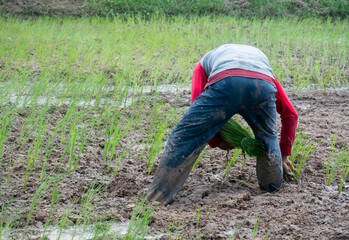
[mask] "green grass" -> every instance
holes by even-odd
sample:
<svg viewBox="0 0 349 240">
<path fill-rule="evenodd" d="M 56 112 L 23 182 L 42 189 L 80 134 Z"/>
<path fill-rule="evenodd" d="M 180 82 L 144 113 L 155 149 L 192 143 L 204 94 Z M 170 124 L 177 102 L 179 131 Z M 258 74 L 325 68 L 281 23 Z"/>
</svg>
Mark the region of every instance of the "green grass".
<svg viewBox="0 0 349 240">
<path fill-rule="evenodd" d="M 220 15 L 245 17 L 249 18 L 256 17 L 263 19 L 270 16 L 277 17 L 295 17 L 302 18 L 317 17 L 325 19 L 328 17 L 341 18 L 346 18 L 349 14 L 349 3 L 345 0 L 307 0 L 299 1 L 277 0 L 253 0 L 245 1 L 223 0 L 193 0 L 189 1 L 177 0 L 130 0 L 126 1 L 122 0 L 68 0 L 62 3 L 48 0 L 35 1 L 33 0 L 28 0 L 26 4 L 16 4 L 10 1 L 6 1 L 0 2 L 0 13 L 17 14 L 28 16 L 48 16 L 79 16 L 83 15 L 88 16 L 105 16 L 109 17 L 124 16 L 139 16 L 150 19 L 154 15 L 162 15 L 167 17 L 180 15 L 187 16 L 215 16 Z"/>
<path fill-rule="evenodd" d="M 293 145 L 292 150 L 292 154 L 289 159 L 294 166 L 296 171 L 293 176 L 297 179 L 299 178 L 307 162 L 313 153 L 316 151 L 313 143 L 309 142 L 308 138 L 305 133 L 299 132 L 296 135 Z"/>
<path fill-rule="evenodd" d="M 349 147 L 345 145 L 341 147 L 336 147 L 337 137 L 335 133 L 331 146 L 331 150 L 329 158 L 326 164 L 327 185 L 330 186 L 335 179 L 339 178 L 338 194 L 339 193 L 341 193 L 346 180 L 349 173 Z"/>
<path fill-rule="evenodd" d="M 97 18 L 66 19 L 40 18 L 36 20 L 25 20 L 10 18 L 0 18 L 1 35 L 0 40 L 0 50 L 1 62 L 0 81 L 11 78 L 16 83 L 35 79 L 39 79 L 45 83 L 35 84 L 35 91 L 39 94 L 40 89 L 44 89 L 43 94 L 51 90 L 52 83 L 62 82 L 77 90 L 81 87 L 89 87 L 76 95 L 77 99 L 89 96 L 100 99 L 113 90 L 98 92 L 103 86 L 112 86 L 117 89 L 128 84 L 140 86 L 147 84 L 153 85 L 167 83 L 189 83 L 194 65 L 208 51 L 224 43 L 235 43 L 248 44 L 258 47 L 266 53 L 276 76 L 282 82 L 287 82 L 296 88 L 307 87 L 313 84 L 324 89 L 328 87 L 347 85 L 348 49 L 349 41 L 348 20 L 324 22 L 316 19 L 294 20 L 282 19 L 248 20 L 224 17 L 215 17 L 214 22 L 208 17 L 186 19 L 182 17 L 177 17 L 170 20 L 160 17 L 147 21 L 129 17 L 125 20 L 117 19 L 112 20 Z M 52 92 L 64 99 L 72 97 L 69 89 Z M 8 89 L 8 94 L 14 93 L 18 87 Z M 93 84 L 100 84 L 99 89 Z M 29 90 L 24 88 L 24 94 Z M 42 85 L 50 86 L 45 89 Z"/>
<path fill-rule="evenodd" d="M 228 173 L 232 165 L 236 165 L 234 164 L 238 161 L 238 157 L 241 155 L 242 151 L 241 149 L 236 149 L 233 156 L 229 161 L 224 173 L 223 178 L 224 179 Z M 244 167 L 244 162 L 243 165 Z"/>
</svg>

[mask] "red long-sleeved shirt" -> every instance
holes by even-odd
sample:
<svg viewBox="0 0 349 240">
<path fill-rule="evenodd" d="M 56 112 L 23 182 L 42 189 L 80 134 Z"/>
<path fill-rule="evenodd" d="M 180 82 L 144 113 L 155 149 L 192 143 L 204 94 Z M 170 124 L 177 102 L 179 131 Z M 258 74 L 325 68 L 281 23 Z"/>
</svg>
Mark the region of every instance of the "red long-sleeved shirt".
<svg viewBox="0 0 349 240">
<path fill-rule="evenodd" d="M 263 79 L 271 83 L 276 87 L 277 91 L 275 95 L 276 99 L 276 111 L 280 114 L 281 118 L 281 129 L 280 144 L 281 154 L 287 156 L 291 155 L 292 146 L 295 138 L 296 129 L 298 120 L 298 115 L 295 110 L 282 87 L 275 77 L 273 82 L 270 81 L 268 76 L 265 77 L 258 73 L 240 69 L 228 70 L 221 73 L 220 72 L 220 76 L 216 77 L 213 82 L 212 79 L 208 82 L 207 76 L 205 71 L 199 62 L 195 67 L 193 73 L 192 82 L 192 86 L 191 103 L 203 92 L 206 87 L 224 78 L 228 75 Z M 216 136 L 211 139 L 209 143 L 211 148 L 217 147 L 222 140 Z"/>
</svg>

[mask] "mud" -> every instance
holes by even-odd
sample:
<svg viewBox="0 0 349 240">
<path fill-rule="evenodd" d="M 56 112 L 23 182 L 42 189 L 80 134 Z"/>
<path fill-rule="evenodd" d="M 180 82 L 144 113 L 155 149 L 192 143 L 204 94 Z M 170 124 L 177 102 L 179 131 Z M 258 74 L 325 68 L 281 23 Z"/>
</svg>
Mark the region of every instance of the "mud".
<svg viewBox="0 0 349 240">
<path fill-rule="evenodd" d="M 279 192 L 272 194 L 259 191 L 255 170 L 255 159 L 248 159 L 243 168 L 241 161 L 231 168 L 225 180 L 220 179 L 227 165 L 226 152 L 216 149 L 207 151 L 196 169 L 192 171 L 182 190 L 176 197 L 173 203 L 167 206 L 152 206 L 152 216 L 148 234 L 166 233 L 160 238 L 165 239 L 170 235 L 174 237 L 178 235 L 180 239 L 191 239 L 198 237 L 205 239 L 225 239 L 235 234 L 235 238 L 252 239 L 255 224 L 259 215 L 259 221 L 256 239 L 269 235 L 269 239 L 349 239 L 349 184 L 345 185 L 342 193 L 338 195 L 337 191 L 338 177 L 331 187 L 326 186 L 325 164 L 329 158 L 333 135 L 337 133 L 338 139 L 336 149 L 349 144 L 349 90 L 343 90 L 329 90 L 325 92 L 313 90 L 295 94 L 287 90 L 290 99 L 299 115 L 298 130 L 306 134 L 310 142 L 315 144 L 316 150 L 307 163 L 298 181 L 285 182 L 283 187 Z M 71 210 L 67 218 L 67 224 L 81 223 L 83 216 L 79 215 L 79 208 L 85 200 L 89 189 L 97 189 L 96 194 L 91 202 L 91 222 L 101 220 L 111 220 L 121 223 L 129 221 L 138 198 L 145 196 L 154 171 L 149 176 L 145 158 L 142 154 L 144 148 L 141 144 L 146 135 L 137 129 L 124 138 L 116 150 L 121 151 L 128 146 L 132 146 L 122 160 L 122 164 L 115 177 L 109 172 L 103 161 L 104 136 L 97 131 L 93 131 L 91 137 L 94 141 L 88 142 L 87 147 L 84 151 L 75 173 L 63 174 L 66 167 L 65 160 L 61 161 L 62 148 L 56 147 L 52 153 L 48 162 L 47 171 L 56 174 L 62 173 L 56 185 L 59 195 L 55 209 L 50 217 L 50 207 L 52 196 L 52 189 L 43 192 L 30 221 L 28 226 L 41 228 L 49 219 L 52 223 L 62 218 L 69 208 Z M 24 226 L 35 192 L 41 184 L 38 180 L 41 173 L 42 165 L 35 168 L 28 182 L 27 188 L 23 190 L 23 182 L 26 165 L 25 160 L 29 150 L 17 141 L 22 126 L 26 118 L 26 114 L 19 114 L 14 123 L 4 144 L 5 153 L 0 170 L 0 205 L 7 206 L 7 216 L 4 221 L 9 221 L 8 215 L 17 216 L 14 227 L 19 228 Z M 163 103 L 168 108 L 177 107 L 180 116 L 190 104 L 190 91 L 184 91 L 178 94 L 168 92 L 158 94 L 158 101 Z M 64 116 L 66 107 L 52 108 L 48 123 L 51 128 Z M 147 118 L 139 123 L 146 133 L 152 124 Z M 91 117 L 96 116 L 97 112 L 91 112 Z M 123 117 L 130 117 L 126 110 Z"/>
</svg>

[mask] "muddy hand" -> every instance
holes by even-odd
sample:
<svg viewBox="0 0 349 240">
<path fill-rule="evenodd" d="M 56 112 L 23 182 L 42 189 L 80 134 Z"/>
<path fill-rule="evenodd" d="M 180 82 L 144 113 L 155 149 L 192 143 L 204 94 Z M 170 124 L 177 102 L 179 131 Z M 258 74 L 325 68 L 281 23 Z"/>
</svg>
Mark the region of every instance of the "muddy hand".
<svg viewBox="0 0 349 240">
<path fill-rule="evenodd" d="M 296 171 L 293 165 L 290 161 L 287 156 L 282 156 L 282 160 L 284 176 L 284 179 L 288 181 L 293 180 L 295 179 L 294 175 L 296 172 Z"/>
</svg>

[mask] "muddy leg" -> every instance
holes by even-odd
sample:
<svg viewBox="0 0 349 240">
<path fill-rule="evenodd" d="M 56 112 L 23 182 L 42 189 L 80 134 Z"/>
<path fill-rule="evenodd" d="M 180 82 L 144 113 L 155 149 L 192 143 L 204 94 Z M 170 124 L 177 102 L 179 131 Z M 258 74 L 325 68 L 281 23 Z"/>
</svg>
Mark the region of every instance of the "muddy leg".
<svg viewBox="0 0 349 240">
<path fill-rule="evenodd" d="M 258 97 L 256 101 L 251 101 L 252 104 L 242 111 L 241 114 L 253 130 L 256 139 L 260 139 L 264 143 L 266 151 L 264 157 L 258 157 L 256 166 L 257 178 L 261 189 L 271 192 L 277 191 L 281 188 L 283 180 L 283 173 L 281 153 L 278 140 L 276 128 L 276 119 L 275 88 L 270 86 L 262 89 L 264 97 Z"/>
<path fill-rule="evenodd" d="M 204 147 L 221 128 L 231 117 L 234 113 L 235 106 L 230 93 L 225 90 L 229 84 L 230 80 L 226 81 L 222 80 L 210 86 L 195 100 L 181 120 L 170 135 L 163 154 L 160 159 L 160 163 L 155 173 L 152 184 L 149 189 L 147 198 L 151 201 L 157 201 L 165 205 L 171 202 L 174 196 L 179 192 L 187 178 L 197 158 Z"/>
</svg>

